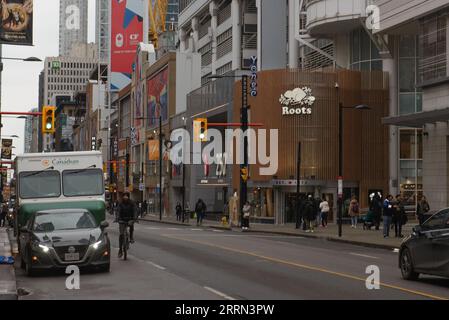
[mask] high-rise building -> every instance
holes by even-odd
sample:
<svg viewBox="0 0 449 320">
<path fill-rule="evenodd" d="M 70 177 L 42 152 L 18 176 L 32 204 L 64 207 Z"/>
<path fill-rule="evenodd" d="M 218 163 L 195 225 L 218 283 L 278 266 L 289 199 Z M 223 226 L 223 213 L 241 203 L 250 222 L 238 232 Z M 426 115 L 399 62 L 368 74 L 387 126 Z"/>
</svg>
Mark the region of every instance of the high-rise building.
<svg viewBox="0 0 449 320">
<path fill-rule="evenodd" d="M 109 62 L 109 20 L 110 0 L 96 0 L 96 37 L 95 42 L 97 43 L 99 50 L 99 58 L 101 62 Z"/>
<path fill-rule="evenodd" d="M 88 39 L 88 1 L 84 0 L 60 0 L 60 13 L 59 36 L 59 56 L 67 56 L 70 54 L 73 43 L 87 43 Z"/>
<path fill-rule="evenodd" d="M 35 136 L 39 122 L 34 116 L 27 116 L 25 123 L 24 138 L 24 153 L 28 153 L 37 152 L 37 148 L 35 144 L 37 141 L 37 136 Z M 30 112 L 38 112 L 37 108 L 30 110 Z"/>
<path fill-rule="evenodd" d="M 63 101 L 69 101 L 73 99 L 76 93 L 85 90 L 91 72 L 98 65 L 98 59 L 91 57 L 48 57 L 45 59 L 44 80 L 44 88 L 43 103 L 40 107 L 41 109 L 43 105 L 50 105 L 57 106 Z M 43 150 L 51 150 L 52 139 L 48 135 L 43 138 Z"/>
</svg>

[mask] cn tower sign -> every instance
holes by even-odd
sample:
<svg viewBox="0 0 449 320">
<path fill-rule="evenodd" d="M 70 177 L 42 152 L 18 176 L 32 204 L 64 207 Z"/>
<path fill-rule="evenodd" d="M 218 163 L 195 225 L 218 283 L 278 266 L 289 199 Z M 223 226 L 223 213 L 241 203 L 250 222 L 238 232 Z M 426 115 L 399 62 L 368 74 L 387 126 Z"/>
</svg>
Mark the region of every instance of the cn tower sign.
<svg viewBox="0 0 449 320">
<path fill-rule="evenodd" d="M 312 115 L 312 107 L 316 100 L 316 99 L 312 94 L 312 89 L 308 87 L 303 87 L 301 88 L 297 88 L 293 90 L 285 92 L 286 93 L 282 94 L 279 100 L 282 106 L 282 115 L 286 116 L 289 115 Z"/>
</svg>

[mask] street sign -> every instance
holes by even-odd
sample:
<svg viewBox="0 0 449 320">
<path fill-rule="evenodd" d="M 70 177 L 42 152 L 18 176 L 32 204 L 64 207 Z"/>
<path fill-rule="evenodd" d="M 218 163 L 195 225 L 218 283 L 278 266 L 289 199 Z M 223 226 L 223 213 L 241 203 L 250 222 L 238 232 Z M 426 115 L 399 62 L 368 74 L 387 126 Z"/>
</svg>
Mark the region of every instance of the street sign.
<svg viewBox="0 0 449 320">
<path fill-rule="evenodd" d="M 343 177 L 338 177 L 338 197 L 341 198 L 343 197 Z"/>
<path fill-rule="evenodd" d="M 139 191 L 144 191 L 145 190 L 145 186 L 144 183 L 140 183 L 139 186 Z"/>
</svg>

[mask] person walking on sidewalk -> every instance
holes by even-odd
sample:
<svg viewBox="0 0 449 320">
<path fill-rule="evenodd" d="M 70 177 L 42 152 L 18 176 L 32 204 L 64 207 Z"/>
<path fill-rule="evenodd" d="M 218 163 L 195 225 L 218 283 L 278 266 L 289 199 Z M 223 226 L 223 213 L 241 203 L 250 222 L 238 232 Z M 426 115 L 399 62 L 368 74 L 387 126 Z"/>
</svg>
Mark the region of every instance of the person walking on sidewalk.
<svg viewBox="0 0 449 320">
<path fill-rule="evenodd" d="M 388 195 L 383 204 L 383 232 L 384 238 L 388 238 L 389 237 L 390 227 L 395 209 L 393 207 L 393 197 L 390 195 Z"/>
<path fill-rule="evenodd" d="M 199 199 L 197 203 L 196 202 L 195 210 L 197 217 L 197 226 L 201 226 L 202 225 L 206 210 L 206 205 L 203 201 L 202 199 Z"/>
<path fill-rule="evenodd" d="M 3 204 L 0 213 L 0 227 L 5 227 L 6 223 L 6 219 L 8 212 L 8 206 L 5 204 Z"/>
<path fill-rule="evenodd" d="M 397 195 L 396 198 L 395 204 L 394 221 L 395 237 L 400 237 L 400 238 L 404 237 L 402 234 L 402 226 L 407 223 L 407 217 L 404 206 L 404 202 L 401 196 L 402 195 Z"/>
<path fill-rule="evenodd" d="M 417 217 L 420 225 L 421 225 L 425 222 L 426 218 L 425 214 L 426 215 L 430 210 L 430 207 L 428 202 L 425 196 L 423 195 L 421 199 L 418 203 L 417 210 Z"/>
<path fill-rule="evenodd" d="M 249 228 L 249 222 L 251 211 L 251 206 L 249 202 L 247 201 L 243 207 L 242 211 L 243 213 L 242 226 L 242 230 L 248 230 Z"/>
<path fill-rule="evenodd" d="M 379 193 L 375 193 L 373 197 L 370 206 L 370 211 L 372 211 L 373 215 L 373 223 L 375 227 L 375 231 L 380 229 L 380 223 L 382 215 L 382 201 L 381 197 Z"/>
<path fill-rule="evenodd" d="M 303 215 L 306 221 L 306 232 L 314 232 L 314 226 L 316 219 L 316 207 L 312 195 L 309 195 L 307 200 L 306 200 L 304 204 Z"/>
<path fill-rule="evenodd" d="M 295 228 L 298 229 L 300 229 L 303 222 L 304 214 L 303 215 L 304 204 L 304 200 L 302 195 L 297 202 L 296 200 L 295 206 L 296 218 L 296 224 Z"/>
<path fill-rule="evenodd" d="M 176 219 L 177 221 L 181 221 L 182 219 L 182 208 L 180 203 L 178 201 L 177 204 L 175 208 L 176 215 Z"/>
<path fill-rule="evenodd" d="M 325 198 L 320 204 L 319 206 L 321 213 L 321 217 L 322 227 L 327 227 L 328 223 L 328 215 L 330 210 L 329 203 L 328 203 Z"/>
<path fill-rule="evenodd" d="M 353 196 L 350 203 L 348 210 L 348 213 L 351 218 L 351 227 L 353 228 L 357 228 L 358 218 L 360 211 L 359 204 L 356 197 L 354 196 Z"/>
</svg>

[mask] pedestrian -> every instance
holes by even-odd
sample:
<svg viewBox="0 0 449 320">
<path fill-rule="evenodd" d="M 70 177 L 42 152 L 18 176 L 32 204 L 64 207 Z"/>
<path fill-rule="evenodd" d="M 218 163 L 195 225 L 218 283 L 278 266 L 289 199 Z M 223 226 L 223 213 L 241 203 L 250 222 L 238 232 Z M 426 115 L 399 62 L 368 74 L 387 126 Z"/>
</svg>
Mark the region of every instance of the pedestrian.
<svg viewBox="0 0 449 320">
<path fill-rule="evenodd" d="M 243 207 L 242 211 L 243 213 L 242 226 L 242 230 L 248 230 L 249 228 L 249 221 L 251 213 L 251 206 L 249 202 L 247 201 Z"/>
<path fill-rule="evenodd" d="M 392 202 L 393 202 L 393 198 L 392 195 L 388 195 L 383 204 L 383 232 L 384 238 L 388 238 L 389 237 L 390 227 L 392 221 L 393 213 L 394 215 L 394 210 Z"/>
<path fill-rule="evenodd" d="M 393 222 L 394 220 L 395 237 L 398 237 L 402 238 L 403 237 L 402 232 L 402 226 L 407 223 L 407 216 L 405 210 L 404 204 L 404 200 L 402 199 L 401 195 L 397 195 L 395 201 L 394 209 L 395 207 Z"/>
<path fill-rule="evenodd" d="M 421 225 L 425 222 L 426 218 L 426 214 L 430 211 L 430 207 L 428 202 L 425 196 L 423 195 L 421 199 L 418 203 L 417 210 L 417 218 L 419 222 L 420 226 Z"/>
<path fill-rule="evenodd" d="M 314 226 L 316 218 L 316 208 L 312 195 L 309 195 L 307 199 L 304 204 L 302 212 L 303 212 L 303 218 L 305 219 L 306 223 L 306 232 L 314 232 Z"/>
<path fill-rule="evenodd" d="M 322 201 L 320 197 L 316 198 L 314 203 L 316 210 L 316 216 L 315 227 L 321 226 L 321 212 L 320 205 Z"/>
<path fill-rule="evenodd" d="M 328 216 L 330 209 L 329 203 L 325 200 L 327 199 L 323 199 L 319 206 L 321 213 L 321 217 L 322 227 L 327 227 L 328 223 Z"/>
<path fill-rule="evenodd" d="M 147 200 L 144 200 L 143 205 L 143 207 L 144 215 L 148 214 L 147 213 L 148 208 L 148 204 Z"/>
<path fill-rule="evenodd" d="M 181 221 L 182 219 L 182 207 L 180 203 L 178 201 L 177 204 L 175 208 L 176 215 L 176 219 L 177 221 Z"/>
<path fill-rule="evenodd" d="M 0 213 L 0 227 L 5 227 L 6 223 L 6 219 L 8 212 L 8 206 L 5 204 L 3 204 Z"/>
<path fill-rule="evenodd" d="M 373 196 L 370 206 L 370 211 L 372 211 L 373 219 L 373 223 L 375 227 L 375 231 L 380 229 L 380 223 L 382 215 L 382 203 L 381 196 L 379 193 L 375 193 Z"/>
<path fill-rule="evenodd" d="M 228 222 L 230 221 L 229 212 L 229 201 L 227 201 L 224 203 L 223 210 L 223 216 L 226 218 Z"/>
<path fill-rule="evenodd" d="M 142 216 L 142 211 L 143 213 L 142 208 L 142 201 L 139 201 L 138 204 L 138 217 L 141 218 Z"/>
<path fill-rule="evenodd" d="M 129 229 L 130 243 L 134 243 L 134 224 L 128 225 L 130 221 L 134 221 L 137 215 L 136 211 L 136 206 L 134 202 L 130 198 L 129 192 L 125 192 L 122 197 L 122 201 L 119 205 L 118 210 L 119 232 L 119 254 L 118 252 L 119 259 L 122 255 L 122 250 L 123 246 L 125 229 L 129 225 Z"/>
<path fill-rule="evenodd" d="M 348 212 L 348 213 L 351 218 L 351 227 L 353 228 L 357 228 L 358 218 L 359 214 L 360 216 L 360 211 L 359 204 L 356 197 L 354 196 L 353 196 L 349 205 Z"/>
<path fill-rule="evenodd" d="M 206 205 L 203 201 L 202 199 L 199 199 L 195 207 L 195 212 L 197 216 L 197 226 L 201 226 L 205 215 L 206 209 Z"/>
</svg>

